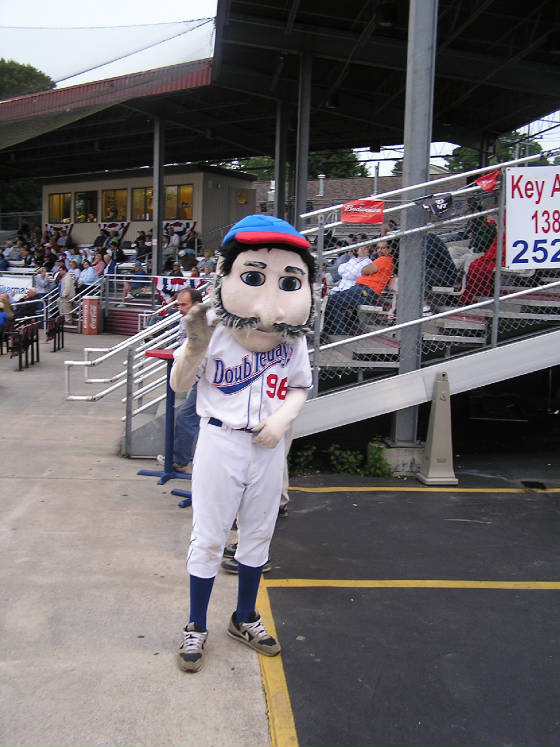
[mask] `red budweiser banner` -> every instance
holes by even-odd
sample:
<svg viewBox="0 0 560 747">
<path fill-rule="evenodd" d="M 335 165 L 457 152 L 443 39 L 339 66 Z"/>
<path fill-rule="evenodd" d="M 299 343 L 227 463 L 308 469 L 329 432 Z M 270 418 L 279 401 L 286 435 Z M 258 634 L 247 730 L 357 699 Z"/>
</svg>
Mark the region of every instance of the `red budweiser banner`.
<svg viewBox="0 0 560 747">
<path fill-rule="evenodd" d="M 346 222 L 368 224 L 383 224 L 384 202 L 379 200 L 361 199 L 343 204 L 341 212 L 341 221 Z"/>
<path fill-rule="evenodd" d="M 475 183 L 485 191 L 492 192 L 496 186 L 497 180 L 500 174 L 500 170 L 497 170 L 483 175 L 477 179 Z"/>
</svg>

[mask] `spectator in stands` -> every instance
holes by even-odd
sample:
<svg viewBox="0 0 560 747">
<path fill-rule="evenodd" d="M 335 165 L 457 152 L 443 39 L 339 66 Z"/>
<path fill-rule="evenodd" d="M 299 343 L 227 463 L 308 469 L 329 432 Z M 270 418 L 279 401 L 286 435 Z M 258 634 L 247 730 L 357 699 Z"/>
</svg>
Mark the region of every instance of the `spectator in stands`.
<svg viewBox="0 0 560 747">
<path fill-rule="evenodd" d="M 78 265 L 81 269 L 81 263 L 82 265 L 83 258 L 78 247 L 75 246 L 70 249 L 69 261 L 75 261 Z"/>
<path fill-rule="evenodd" d="M 361 276 L 357 279 L 356 284 L 348 289 L 329 296 L 325 313 L 325 325 L 323 329 L 324 334 L 348 335 L 357 331 L 356 311 L 361 304 L 374 305 L 387 284 L 393 272 L 394 266 L 391 256 L 391 249 L 387 242 L 378 242 L 377 249 L 378 258 L 363 267 Z M 352 314 L 353 318 L 350 322 L 346 319 L 348 314 Z"/>
<path fill-rule="evenodd" d="M 7 293 L 2 293 L 0 296 L 0 303 L 2 303 L 4 312 L 8 315 L 11 321 L 14 316 L 14 309 L 12 305 L 11 299 Z"/>
<path fill-rule="evenodd" d="M 65 259 L 59 257 L 56 261 L 53 267 L 53 280 L 55 285 L 59 285 L 61 278 L 60 271 L 63 266 L 67 270 Z"/>
<path fill-rule="evenodd" d="M 197 266 L 196 266 L 191 269 L 190 276 L 186 281 L 185 286 L 191 288 L 196 289 L 205 284 L 205 280 L 200 277 L 200 272 Z"/>
<path fill-rule="evenodd" d="M 474 303 L 478 297 L 489 297 L 492 292 L 494 273 L 496 266 L 496 259 L 498 238 L 496 237 L 487 251 L 480 257 L 472 261 L 467 271 L 465 289 L 463 293 L 458 297 L 458 301 L 462 304 L 467 304 Z M 505 253 L 505 231 L 501 264 L 503 265 Z"/>
<path fill-rule="evenodd" d="M 102 248 L 109 236 L 109 232 L 105 229 L 102 228 L 97 236 L 94 241 L 93 246 L 95 248 Z"/>
<path fill-rule="evenodd" d="M 20 319 L 39 315 L 42 311 L 42 305 L 39 300 L 39 294 L 35 288 L 29 288 L 22 298 L 18 301 L 14 318 Z"/>
<path fill-rule="evenodd" d="M 187 473 L 191 471 L 191 463 L 194 451 L 194 444 L 199 428 L 200 419 L 196 411 L 197 386 L 195 382 L 184 402 L 177 410 L 175 416 L 175 424 L 173 458 L 173 467 L 175 471 Z M 192 307 L 202 301 L 202 295 L 198 290 L 184 289 L 177 293 L 177 304 L 180 314 L 184 317 Z M 185 329 L 181 320 L 179 324 L 178 341 L 182 344 L 186 341 Z M 159 454 L 156 458 L 159 464 L 164 465 L 164 456 Z"/>
<path fill-rule="evenodd" d="M 81 273 L 81 270 L 76 260 L 71 258 L 70 263 L 69 273 L 74 277 L 75 285 L 77 288 Z"/>
<path fill-rule="evenodd" d="M 181 266 L 178 260 L 177 260 L 172 263 L 172 270 L 167 274 L 171 277 L 183 277 L 183 272 L 182 274 Z"/>
<path fill-rule="evenodd" d="M 338 274 L 341 279 L 330 291 L 332 293 L 343 291 L 353 286 L 362 273 L 362 269 L 371 262 L 369 246 L 364 245 L 358 248 L 355 253 L 352 251 L 352 257 L 338 267 Z"/>
<path fill-rule="evenodd" d="M 63 265 L 60 269 L 59 274 L 60 279 L 58 284 L 59 294 L 58 303 L 60 314 L 64 315 L 66 324 L 72 324 L 72 302 L 75 295 L 75 289 L 74 278 Z"/>
<path fill-rule="evenodd" d="M 425 266 L 425 276 L 424 280 L 425 290 L 425 306 L 424 311 L 429 311 L 428 306 L 438 299 L 432 293 L 433 286 L 440 286 L 453 287 L 455 283 L 457 275 L 457 269 L 453 261 L 446 245 L 442 239 L 433 233 L 428 233 L 426 239 L 424 266 Z"/>
<path fill-rule="evenodd" d="M 43 264 L 49 272 L 52 271 L 53 268 L 57 259 L 57 255 L 53 252 L 51 246 L 49 245 L 44 248 L 44 253 Z"/>
<path fill-rule="evenodd" d="M 103 272 L 103 276 L 111 275 L 115 275 L 117 270 L 117 262 L 115 258 L 108 253 L 103 256 L 105 266 Z"/>
<path fill-rule="evenodd" d="M 28 246 L 24 246 L 20 259 L 23 261 L 24 267 L 35 267 L 34 255 L 30 250 Z"/>
<path fill-rule="evenodd" d="M 39 297 L 42 297 L 48 293 L 54 288 L 54 284 L 48 274 L 47 268 L 44 266 L 39 267 L 35 276 L 35 286 Z"/>
<path fill-rule="evenodd" d="M 380 230 L 380 236 L 387 238 L 387 242 L 391 249 L 391 254 L 394 264 L 394 274 L 398 276 L 400 242 L 399 238 L 391 238 L 394 233 L 399 229 L 394 219 L 390 219 L 387 223 L 382 226 Z"/>
<path fill-rule="evenodd" d="M 81 291 L 87 289 L 88 291 L 98 282 L 99 278 L 96 271 L 88 259 L 84 259 L 78 283 L 78 289 Z"/>
<path fill-rule="evenodd" d="M 142 262 L 137 260 L 134 264 L 134 279 L 130 281 L 125 281 L 123 288 L 123 301 L 143 295 L 144 290 L 150 288 L 150 281 L 143 267 Z"/>
<path fill-rule="evenodd" d="M 331 266 L 331 269 L 333 281 L 338 283 L 342 279 L 338 271 L 339 267 L 355 257 L 354 250 L 348 249 L 338 256 L 334 263 L 334 266 Z M 343 249 L 346 245 L 341 239 L 337 243 L 337 248 Z"/>
<path fill-rule="evenodd" d="M 101 253 L 97 251 L 94 256 L 93 266 L 98 276 L 101 277 L 103 274 L 106 266 Z"/>
<path fill-rule="evenodd" d="M 169 226 L 168 231 L 168 237 L 169 239 L 168 246 L 174 257 L 178 256 L 178 252 L 181 247 L 181 239 L 180 235 L 175 232 L 173 226 Z"/>
<path fill-rule="evenodd" d="M 6 329 L 9 325 L 11 321 L 11 317 L 10 316 L 5 309 L 5 303 L 0 300 L 0 330 L 2 331 Z"/>
<path fill-rule="evenodd" d="M 139 230 L 136 242 L 132 246 L 136 251 L 134 257 L 139 260 L 145 257 L 148 253 L 150 251 L 147 245 L 147 240 L 145 232 L 143 230 Z"/>
<path fill-rule="evenodd" d="M 4 252 L 0 250 L 0 271 L 7 271 L 9 267 L 9 263 L 8 258 L 4 256 Z"/>
<path fill-rule="evenodd" d="M 188 233 L 184 243 L 185 249 L 186 254 L 196 255 L 200 251 L 202 244 L 197 232 L 193 226 Z"/>
<path fill-rule="evenodd" d="M 212 250 L 206 250 L 204 253 L 204 257 L 198 265 L 200 270 L 204 271 L 207 266 L 212 274 L 216 270 L 216 261 L 213 256 Z"/>
<path fill-rule="evenodd" d="M 15 259 L 15 255 L 13 258 L 12 256 L 12 252 L 14 248 L 14 243 L 10 240 L 6 240 L 4 249 L 3 253 L 5 258 L 9 260 L 10 259 Z"/>
</svg>

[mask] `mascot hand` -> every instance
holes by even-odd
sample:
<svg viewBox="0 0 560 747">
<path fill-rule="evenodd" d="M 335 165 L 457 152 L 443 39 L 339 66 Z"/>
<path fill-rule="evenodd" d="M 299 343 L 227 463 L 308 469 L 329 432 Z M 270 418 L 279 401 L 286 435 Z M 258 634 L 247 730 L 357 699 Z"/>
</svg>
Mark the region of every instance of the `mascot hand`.
<svg viewBox="0 0 560 747">
<path fill-rule="evenodd" d="M 307 398 L 308 391 L 304 389 L 289 389 L 283 404 L 279 409 L 252 429 L 255 434 L 254 439 L 254 443 L 267 448 L 273 448 L 277 445 L 299 413 Z"/>
<path fill-rule="evenodd" d="M 252 438 L 255 444 L 268 448 L 275 448 L 288 429 L 289 424 L 281 415 L 279 418 L 279 411 L 259 423 L 253 430 L 256 435 Z"/>
<path fill-rule="evenodd" d="M 214 328 L 208 324 L 206 313 L 211 306 L 211 303 L 195 304 L 183 319 L 183 323 L 185 327 L 188 342 L 187 347 L 190 352 L 196 354 L 204 353 L 208 346 Z"/>
<path fill-rule="evenodd" d="M 198 367 L 203 359 L 214 329 L 208 322 L 206 312 L 209 306 L 205 304 L 197 304 L 189 312 L 183 320 L 188 338 L 186 345 L 181 346 L 174 361 L 169 382 L 174 392 L 190 391 L 195 381 Z"/>
</svg>

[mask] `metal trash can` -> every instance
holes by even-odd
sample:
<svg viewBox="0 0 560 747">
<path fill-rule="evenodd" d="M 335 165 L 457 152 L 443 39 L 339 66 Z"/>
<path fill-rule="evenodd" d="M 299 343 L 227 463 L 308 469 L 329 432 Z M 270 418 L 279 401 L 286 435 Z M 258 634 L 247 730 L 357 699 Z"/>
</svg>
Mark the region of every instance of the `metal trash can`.
<svg viewBox="0 0 560 747">
<path fill-rule="evenodd" d="M 82 334 L 89 335 L 95 335 L 100 333 L 100 297 L 95 297 L 85 296 L 82 301 Z"/>
</svg>

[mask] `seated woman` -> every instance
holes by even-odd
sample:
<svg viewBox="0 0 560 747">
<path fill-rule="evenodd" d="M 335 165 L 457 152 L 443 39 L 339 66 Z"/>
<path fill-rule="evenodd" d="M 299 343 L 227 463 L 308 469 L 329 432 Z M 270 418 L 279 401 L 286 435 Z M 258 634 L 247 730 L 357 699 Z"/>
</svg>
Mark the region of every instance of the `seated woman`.
<svg viewBox="0 0 560 747">
<path fill-rule="evenodd" d="M 491 295 L 492 291 L 494 273 L 496 266 L 497 245 L 498 241 L 496 237 L 486 252 L 481 256 L 470 263 L 466 277 L 466 283 L 464 292 L 458 297 L 458 301 L 463 304 L 475 303 L 477 297 L 487 297 Z M 502 255 L 502 266 L 503 264 L 505 250 L 505 234 Z"/>
<path fill-rule="evenodd" d="M 83 268 L 80 274 L 78 282 L 78 291 L 80 292 L 86 289 L 90 289 L 99 281 L 99 277 L 95 269 L 87 259 L 84 259 L 83 264 Z"/>
<path fill-rule="evenodd" d="M 372 262 L 363 267 L 361 276 L 357 279 L 356 284 L 346 290 L 331 294 L 328 299 L 323 330 L 323 334 L 347 335 L 356 333 L 357 329 L 350 329 L 347 314 L 351 313 L 355 315 L 359 306 L 363 304 L 374 305 L 393 274 L 394 265 L 391 256 L 391 249 L 387 241 L 382 241 L 377 246 L 378 257 Z"/>
</svg>

